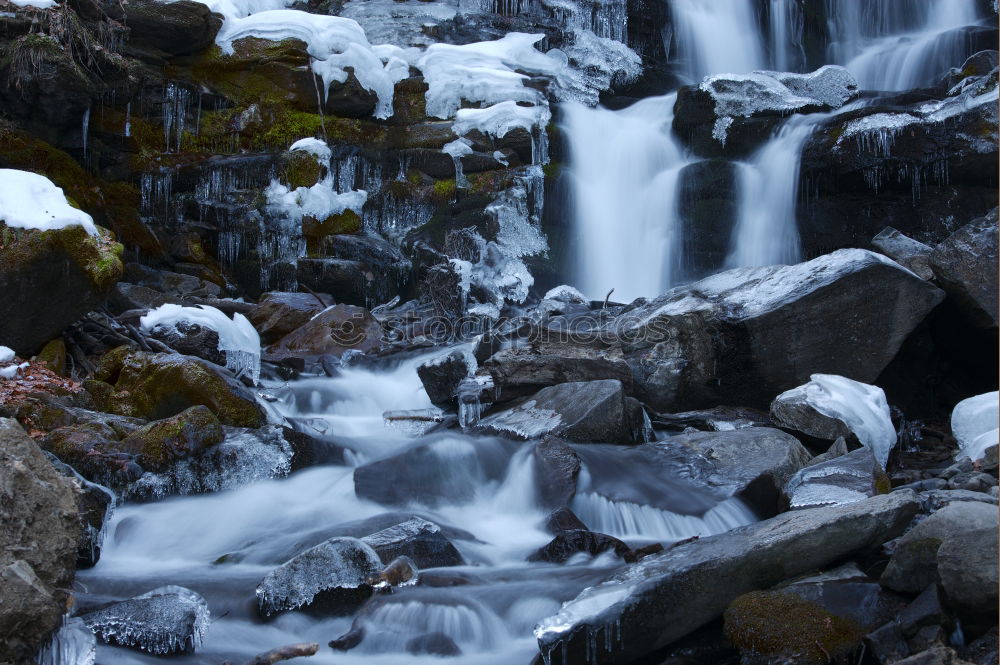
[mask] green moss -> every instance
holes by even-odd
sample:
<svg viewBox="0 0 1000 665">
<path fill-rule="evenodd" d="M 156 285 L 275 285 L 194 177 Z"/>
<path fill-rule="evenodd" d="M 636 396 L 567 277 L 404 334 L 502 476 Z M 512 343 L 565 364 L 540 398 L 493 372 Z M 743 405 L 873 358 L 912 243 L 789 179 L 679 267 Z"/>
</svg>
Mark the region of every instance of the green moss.
<svg viewBox="0 0 1000 665">
<path fill-rule="evenodd" d="M 292 189 L 296 189 L 300 187 L 309 187 L 316 184 L 320 179 L 323 168 L 314 155 L 304 151 L 296 151 L 289 154 L 285 161 L 280 179 Z"/>
<path fill-rule="evenodd" d="M 875 489 L 877 494 L 889 494 L 892 490 L 892 486 L 890 477 L 884 473 L 880 473 L 875 480 Z"/>
<path fill-rule="evenodd" d="M 432 199 L 438 203 L 446 203 L 454 200 L 456 195 L 457 189 L 456 181 L 453 179 L 448 179 L 444 180 L 439 180 L 434 183 L 432 193 Z"/>
<path fill-rule="evenodd" d="M 218 419 L 206 406 L 199 405 L 187 409 L 175 416 L 150 423 L 137 430 L 121 441 L 120 449 L 140 456 L 140 462 L 143 467 L 155 471 L 164 471 L 175 461 L 195 454 L 223 441 L 225 434 Z"/>
<path fill-rule="evenodd" d="M 725 632 L 731 643 L 742 651 L 761 655 L 768 659 L 792 658 L 800 665 L 825 665 L 829 662 L 843 662 L 860 642 L 866 632 L 853 620 L 833 615 L 821 606 L 789 592 L 777 591 L 756 591 L 741 596 L 732 602 L 724 614 Z"/>
<path fill-rule="evenodd" d="M 553 161 L 551 161 L 543 166 L 543 171 L 544 177 L 550 179 L 554 178 L 558 176 L 562 168 L 561 163 Z"/>
</svg>

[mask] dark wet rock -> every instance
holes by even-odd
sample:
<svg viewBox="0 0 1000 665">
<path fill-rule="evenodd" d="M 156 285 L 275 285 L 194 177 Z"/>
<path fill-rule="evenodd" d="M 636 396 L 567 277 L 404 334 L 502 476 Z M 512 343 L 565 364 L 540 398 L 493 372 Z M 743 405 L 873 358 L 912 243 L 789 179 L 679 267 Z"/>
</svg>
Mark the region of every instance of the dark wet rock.
<svg viewBox="0 0 1000 665">
<path fill-rule="evenodd" d="M 576 493 L 577 481 L 581 468 L 581 462 L 578 455 L 564 440 L 551 436 L 534 445 L 533 452 L 534 475 L 538 502 L 542 507 L 555 509 L 564 508 L 569 505 Z"/>
<path fill-rule="evenodd" d="M 688 432 L 670 437 L 669 443 L 688 447 L 711 461 L 720 481 L 731 493 L 742 496 L 761 512 L 769 515 L 777 512 L 778 498 L 785 485 L 810 459 L 811 455 L 795 437 L 776 429 L 755 427 L 745 429 L 715 432 Z"/>
<path fill-rule="evenodd" d="M 108 305 L 115 313 L 121 313 L 131 310 L 147 310 L 156 308 L 170 302 L 171 298 L 159 291 L 145 286 L 123 282 L 117 282 L 108 296 Z"/>
<path fill-rule="evenodd" d="M 344 447 L 335 442 L 288 427 L 282 427 L 283 436 L 294 451 L 290 470 L 295 471 L 313 466 L 333 464 L 340 465 L 344 464 L 346 459 Z"/>
<path fill-rule="evenodd" d="M 496 387 L 499 402 L 530 394 L 541 388 L 561 383 L 605 380 L 612 379 L 620 381 L 630 395 L 632 387 L 632 373 L 620 350 L 597 346 L 552 342 L 542 342 L 531 347 L 514 347 L 498 351 L 482 364 L 483 369 L 490 374 Z"/>
<path fill-rule="evenodd" d="M 975 546 L 986 547 L 987 543 L 978 534 L 989 533 L 994 542 L 997 528 L 997 511 L 994 506 L 977 502 L 956 502 L 945 506 L 919 523 L 895 543 L 892 556 L 880 579 L 883 585 L 896 591 L 918 593 L 933 583 L 942 582 L 939 567 L 939 551 L 944 543 L 959 543 L 966 548 Z M 956 576 L 952 578 L 956 590 L 965 588 L 963 581 L 989 574 L 981 567 L 968 570 L 968 577 Z M 948 552 L 950 571 L 953 563 L 962 561 L 962 554 L 951 548 Z M 981 561 L 972 554 L 969 565 L 978 565 Z M 995 584 L 988 593 L 994 593 L 994 607 L 996 590 Z M 992 572 L 994 578 L 997 571 L 993 565 Z M 957 603 L 963 598 L 956 598 Z"/>
<path fill-rule="evenodd" d="M 134 456 L 119 450 L 117 431 L 100 421 L 59 427 L 47 433 L 39 442 L 40 446 L 57 457 L 61 461 L 71 466 L 88 480 L 117 488 L 139 477 L 143 469 L 134 461 Z"/>
<path fill-rule="evenodd" d="M 948 489 L 959 490 L 963 490 L 986 493 L 993 487 L 997 485 L 997 479 L 992 475 L 985 473 L 973 471 L 959 474 L 948 480 L 947 485 Z"/>
<path fill-rule="evenodd" d="M 707 409 L 674 413 L 656 414 L 651 420 L 654 426 L 664 429 L 683 430 L 690 428 L 707 431 L 725 431 L 755 427 L 773 427 L 774 423 L 769 415 L 765 412 L 747 407 L 732 407 L 720 406 Z"/>
<path fill-rule="evenodd" d="M 364 537 L 360 540 L 370 546 L 384 562 L 403 556 L 413 560 L 420 569 L 460 565 L 464 563 L 462 556 L 451 542 L 443 535 L 439 526 L 422 518 L 414 518 Z"/>
<path fill-rule="evenodd" d="M 87 382 L 86 387 L 100 409 L 118 415 L 151 419 L 159 419 L 173 416 L 193 406 L 206 405 L 224 425 L 259 427 L 266 423 L 265 415 L 252 393 L 228 371 L 202 359 L 178 354 L 154 353 L 131 350 L 127 347 L 120 347 L 103 356 L 93 380 Z"/>
<path fill-rule="evenodd" d="M 158 269 L 136 263 L 127 263 L 122 277 L 126 281 L 153 289 L 169 296 L 178 297 L 190 297 L 217 298 L 221 293 L 221 288 L 217 285 L 193 276 L 170 271 Z"/>
<path fill-rule="evenodd" d="M 367 581 L 372 587 L 391 587 L 406 586 L 416 584 L 419 579 L 419 572 L 417 564 L 407 556 L 398 556 L 390 561 L 376 576 L 371 577 Z"/>
<path fill-rule="evenodd" d="M 637 443 L 646 440 L 645 417 L 641 404 L 635 399 L 627 396 L 621 382 L 614 379 L 596 381 L 563 383 L 543 389 L 530 398 L 513 407 L 484 418 L 475 427 L 476 431 L 524 440 L 552 435 L 579 442 Z"/>
<path fill-rule="evenodd" d="M 381 302 L 381 298 L 374 298 L 375 273 L 360 261 L 332 258 L 299 258 L 297 262 L 296 278 L 299 283 L 315 291 L 329 293 L 337 303 L 359 306 L 373 306 L 378 303 L 372 300 Z"/>
<path fill-rule="evenodd" d="M 177 415 L 149 423 L 119 442 L 119 449 L 138 456 L 138 461 L 145 469 L 156 472 L 164 471 L 175 462 L 198 454 L 212 446 L 222 442 L 225 436 L 222 426 L 215 414 L 207 406 L 199 405 L 185 410 Z"/>
<path fill-rule="evenodd" d="M 720 159 L 705 159 L 686 166 L 678 174 L 680 198 L 678 205 L 678 215 L 682 224 L 682 237 L 686 239 L 682 270 L 687 279 L 697 279 L 717 271 L 724 266 L 730 251 L 730 239 L 739 217 L 739 198 L 736 194 L 740 186 L 739 166 L 737 162 Z"/>
<path fill-rule="evenodd" d="M 940 592 L 937 584 L 930 585 L 902 610 L 895 619 L 905 637 L 912 637 L 923 627 L 949 625 L 953 623 Z"/>
<path fill-rule="evenodd" d="M 930 258 L 933 248 L 909 237 L 892 227 L 887 227 L 872 239 L 872 245 L 878 250 L 887 256 L 915 273 L 920 277 L 927 280 L 934 279 L 934 274 L 930 265 Z"/>
<path fill-rule="evenodd" d="M 365 581 L 379 574 L 383 567 L 381 560 L 371 547 L 354 538 L 333 538 L 302 553 L 269 573 L 258 585 L 256 594 L 259 612 L 264 618 L 286 610 L 307 609 L 330 614 L 341 614 L 353 610 L 371 595 L 373 589 Z"/>
<path fill-rule="evenodd" d="M 76 501 L 81 529 L 77 552 L 77 569 L 91 568 L 99 561 L 105 533 L 105 527 L 115 507 L 116 497 L 110 489 L 86 479 L 70 466 L 54 458 L 51 461 L 55 469 L 65 477 L 73 480 L 77 484 Z"/>
<path fill-rule="evenodd" d="M 998 661 L 998 628 L 995 625 L 982 636 L 970 643 L 960 650 L 961 657 L 977 665 L 992 665 Z"/>
<path fill-rule="evenodd" d="M 791 510 L 811 508 L 826 505 L 840 505 L 863 500 L 889 489 L 889 483 L 876 459 L 869 448 L 864 447 L 829 460 L 809 465 L 795 473 L 784 488 Z"/>
<path fill-rule="evenodd" d="M 372 277 L 366 284 L 366 296 L 375 301 L 371 304 L 385 302 L 398 292 L 410 270 L 411 264 L 396 247 L 379 237 L 372 235 L 359 235 L 338 234 L 330 235 L 323 239 L 318 250 L 320 256 L 357 262 L 364 265 Z M 363 302 L 356 304 L 367 304 Z"/>
<path fill-rule="evenodd" d="M 417 373 L 432 403 L 444 409 L 450 409 L 455 407 L 459 384 L 473 372 L 475 367 L 474 361 L 470 355 L 460 350 L 456 350 L 445 356 L 421 364 L 417 369 Z"/>
<path fill-rule="evenodd" d="M 51 632 L 59 626 L 72 586 L 81 527 L 72 481 L 59 474 L 42 452 L 13 419 L 0 418 L 0 504 L 0 582 L 3 598 L 0 608 L 0 659 L 15 663 L 32 661 L 38 649 Z"/>
<path fill-rule="evenodd" d="M 576 599 L 565 604 L 556 616 L 541 621 L 536 632 L 542 654 L 547 654 L 555 665 L 585 660 L 589 644 L 596 634 L 599 644 L 611 644 L 611 650 L 598 649 L 596 664 L 625 663 L 664 647 L 722 614 L 732 601 L 743 594 L 771 586 L 792 576 L 820 569 L 855 552 L 877 546 L 900 533 L 919 509 L 916 494 L 899 492 L 848 505 L 786 513 L 727 533 L 691 541 L 645 559 L 580 594 Z M 607 635 L 607 626 L 616 626 L 614 635 Z M 685 597 L 685 603 L 676 603 L 678 597 Z"/>
<path fill-rule="evenodd" d="M 879 663 L 894 663 L 908 656 L 910 651 L 901 627 L 897 621 L 891 621 L 864 636 L 864 646 Z"/>
<path fill-rule="evenodd" d="M 827 450 L 813 458 L 809 462 L 806 466 L 811 466 L 832 460 L 847 454 L 849 451 L 844 437 L 837 437 Z"/>
<path fill-rule="evenodd" d="M 263 359 L 274 362 L 293 357 L 297 358 L 314 359 L 324 355 L 340 356 L 347 350 L 369 351 L 376 348 L 381 344 L 382 334 L 381 326 L 368 310 L 357 306 L 340 304 L 327 309 L 284 337 L 266 352 Z"/>
<path fill-rule="evenodd" d="M 941 285 L 963 310 L 971 320 L 984 327 L 996 327 L 998 320 L 998 233 L 997 212 L 995 208 L 989 215 L 963 226 L 936 247 L 930 257 L 931 266 Z"/>
<path fill-rule="evenodd" d="M 140 595 L 82 615 L 82 619 L 104 643 L 137 649 L 157 655 L 194 652 L 199 648 L 210 624 L 210 616 L 208 606 L 204 598 L 191 590 L 177 586 L 170 585 L 160 587 Z"/>
<path fill-rule="evenodd" d="M 413 655 L 426 655 L 442 657 L 452 657 L 461 655 L 462 651 L 454 641 L 449 636 L 438 632 L 421 635 L 413 638 L 407 641 L 405 648 L 407 652 Z"/>
<path fill-rule="evenodd" d="M 903 659 L 896 661 L 894 665 L 969 665 L 966 661 L 962 660 L 952 648 L 940 645 L 936 645 L 922 652 Z"/>
<path fill-rule="evenodd" d="M 528 561 L 539 561 L 553 563 L 564 563 L 577 553 L 584 553 L 595 556 L 608 551 L 613 551 L 617 557 L 628 558 L 632 550 L 622 541 L 614 537 L 586 530 L 569 530 L 560 532 L 547 544 L 528 557 Z"/>
<path fill-rule="evenodd" d="M 170 325 L 157 325 L 150 332 L 150 336 L 164 343 L 172 350 L 184 355 L 199 357 L 222 367 L 226 367 L 226 352 L 219 350 L 219 334 L 213 329 L 184 321 L 178 321 Z"/>
<path fill-rule="evenodd" d="M 547 517 L 544 525 L 547 531 L 554 534 L 564 531 L 583 530 L 589 530 L 585 524 L 568 508 L 563 507 L 552 511 Z"/>
<path fill-rule="evenodd" d="M 745 663 L 790 662 L 805 665 L 820 665 L 848 658 L 860 644 L 866 633 L 890 620 L 902 605 L 901 601 L 888 595 L 875 581 L 868 578 L 850 563 L 840 569 L 802 580 L 767 591 L 750 592 L 734 600 L 725 612 L 725 631 L 731 642 L 739 648 Z"/>
<path fill-rule="evenodd" d="M 141 57 L 143 53 L 150 52 L 156 55 L 167 57 L 199 53 L 211 46 L 222 24 L 222 19 L 201 3 L 186 0 L 165 4 L 147 0 L 138 2 L 132 2 L 123 7 L 124 21 L 129 27 L 128 45 L 130 50 Z"/>
<path fill-rule="evenodd" d="M 982 504 L 961 504 L 983 508 L 977 510 L 986 519 L 966 525 L 966 529 L 944 540 L 937 552 L 937 572 L 943 589 L 953 607 L 968 615 L 984 617 L 990 615 L 996 616 L 998 601 L 998 575 L 997 512 L 995 508 Z M 992 520 L 987 516 L 987 511 L 992 512 Z"/>
<path fill-rule="evenodd" d="M 3 240 L 0 244 L 0 310 L 5 314 L 0 320 L 0 344 L 11 348 L 21 356 L 27 358 L 35 354 L 50 340 L 58 336 L 70 324 L 101 303 L 122 275 L 122 246 L 114 242 L 109 232 L 102 230 L 100 236 L 91 236 L 79 225 L 43 232 L 35 230 L 2 227 Z"/>
<path fill-rule="evenodd" d="M 758 407 L 768 404 L 775 394 L 804 383 L 813 372 L 836 374 L 864 382 L 872 382 L 895 355 L 909 333 L 943 297 L 943 293 L 894 262 L 871 252 L 855 249 L 838 251 L 798 265 L 735 269 L 674 290 L 649 302 L 636 301 L 602 329 L 628 342 L 627 360 L 634 374 L 634 395 L 658 410 L 666 411 L 736 403 Z M 881 316 L 886 311 L 894 311 L 894 317 Z M 857 313 L 845 319 L 844 311 Z"/>
<path fill-rule="evenodd" d="M 248 318 L 260 335 L 263 344 L 271 344 L 304 325 L 316 314 L 334 304 L 332 298 L 327 294 L 317 294 L 286 292 L 269 292 L 262 295 L 257 306 Z"/>
</svg>

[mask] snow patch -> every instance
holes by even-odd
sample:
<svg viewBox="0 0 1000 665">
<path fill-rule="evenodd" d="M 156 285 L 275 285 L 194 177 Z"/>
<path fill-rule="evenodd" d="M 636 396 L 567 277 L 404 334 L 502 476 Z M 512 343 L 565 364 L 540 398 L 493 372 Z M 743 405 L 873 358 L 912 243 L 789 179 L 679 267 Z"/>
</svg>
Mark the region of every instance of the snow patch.
<svg viewBox="0 0 1000 665">
<path fill-rule="evenodd" d="M 89 235 L 98 235 L 97 229 L 90 215 L 71 206 L 65 196 L 63 190 L 46 177 L 35 173 L 11 169 L 0 169 L 0 221 L 12 228 L 34 229 L 42 231 L 60 229 L 80 224 Z"/>
<path fill-rule="evenodd" d="M 1000 430 L 997 425 L 1000 418 L 1000 392 L 995 391 L 968 398 L 958 403 L 952 412 L 951 421 L 952 432 L 959 444 L 958 458 L 965 456 L 975 461 L 983 457 L 987 448 L 997 444 L 1000 439 Z"/>
</svg>

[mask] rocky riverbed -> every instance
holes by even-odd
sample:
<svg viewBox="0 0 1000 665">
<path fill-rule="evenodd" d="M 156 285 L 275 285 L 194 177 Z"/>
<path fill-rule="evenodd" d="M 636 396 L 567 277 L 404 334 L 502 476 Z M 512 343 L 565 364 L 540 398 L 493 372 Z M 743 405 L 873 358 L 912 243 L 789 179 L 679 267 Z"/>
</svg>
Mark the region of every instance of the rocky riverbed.
<svg viewBox="0 0 1000 665">
<path fill-rule="evenodd" d="M 704 0 L 653 2 L 208 2 L 0 0 L 0 664 L 57 665 L 272 663 L 297 657 L 332 663 L 735 665 L 984 665 L 997 662 L 997 9 L 973 1 L 916 2 L 913 17 L 901 18 L 881 3 L 735 1 L 729 13 Z"/>
</svg>

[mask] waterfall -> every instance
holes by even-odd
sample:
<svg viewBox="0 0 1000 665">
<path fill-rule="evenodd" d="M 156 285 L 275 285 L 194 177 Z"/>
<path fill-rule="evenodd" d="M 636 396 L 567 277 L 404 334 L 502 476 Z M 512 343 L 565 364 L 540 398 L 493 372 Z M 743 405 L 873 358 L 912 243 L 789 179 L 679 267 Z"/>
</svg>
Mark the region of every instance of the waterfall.
<svg viewBox="0 0 1000 665">
<path fill-rule="evenodd" d="M 673 0 L 670 5 L 675 31 L 671 39 L 676 45 L 680 71 L 689 81 L 696 82 L 707 75 L 723 73 L 742 73 L 766 67 L 764 51 L 751 0 L 730 0 L 724 3 L 717 0 Z"/>
<path fill-rule="evenodd" d="M 805 62 L 805 55 L 802 42 L 804 18 L 799 4 L 793 0 L 772 0 L 769 8 L 770 14 L 770 66 L 779 71 L 798 71 Z"/>
<path fill-rule="evenodd" d="M 863 89 L 880 90 L 902 90 L 932 85 L 952 67 L 961 65 L 969 50 L 968 36 L 963 29 L 978 22 L 979 18 L 976 0 L 920 0 L 903 4 L 889 0 L 827 0 L 830 34 L 829 59 L 846 67 L 855 75 Z"/>
<path fill-rule="evenodd" d="M 680 241 L 675 197 L 679 171 L 689 162 L 669 131 L 676 94 L 642 100 L 625 110 L 590 109 L 578 104 L 566 104 L 564 130 L 570 141 L 571 165 L 570 174 L 574 211 L 579 241 L 576 254 L 577 273 L 574 281 L 588 297 L 602 300 L 611 288 L 615 288 L 615 299 L 627 302 L 637 297 L 658 295 L 671 285 L 676 276 Z"/>
<path fill-rule="evenodd" d="M 799 237 L 797 227 L 796 208 L 801 150 L 816 124 L 816 116 L 793 116 L 784 124 L 775 137 L 757 152 L 749 163 L 739 164 L 739 217 L 732 236 L 726 268 L 796 263 L 800 260 Z"/>
</svg>

